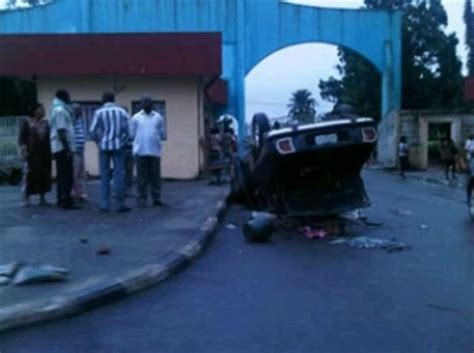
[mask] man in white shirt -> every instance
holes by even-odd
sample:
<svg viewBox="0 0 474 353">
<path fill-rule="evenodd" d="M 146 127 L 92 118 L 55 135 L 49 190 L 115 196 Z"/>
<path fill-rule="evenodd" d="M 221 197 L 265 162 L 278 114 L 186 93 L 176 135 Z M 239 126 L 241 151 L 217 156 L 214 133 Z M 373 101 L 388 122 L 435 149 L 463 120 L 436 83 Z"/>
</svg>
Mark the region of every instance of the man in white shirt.
<svg viewBox="0 0 474 353">
<path fill-rule="evenodd" d="M 155 206 L 163 206 L 161 199 L 161 157 L 162 141 L 164 138 L 164 119 L 159 113 L 153 110 L 153 99 L 149 96 L 144 96 L 142 100 L 142 110 L 133 116 L 131 126 L 131 133 L 133 137 L 133 153 L 136 157 L 137 175 L 138 207 L 145 207 L 148 194 L 148 187 L 150 184 L 152 201 Z"/>
<path fill-rule="evenodd" d="M 50 136 L 51 148 L 56 162 L 57 180 L 57 202 L 58 206 L 67 209 L 74 209 L 78 208 L 75 204 L 71 196 L 71 192 L 73 184 L 73 154 L 75 151 L 75 134 L 73 112 L 70 106 L 71 99 L 68 91 L 64 90 L 58 90 L 52 104 L 52 110 L 50 122 L 51 131 Z"/>
<path fill-rule="evenodd" d="M 467 160 L 469 160 L 471 159 L 471 155 L 474 151 L 474 136 L 472 133 L 468 138 L 465 143 L 465 148 Z"/>
</svg>

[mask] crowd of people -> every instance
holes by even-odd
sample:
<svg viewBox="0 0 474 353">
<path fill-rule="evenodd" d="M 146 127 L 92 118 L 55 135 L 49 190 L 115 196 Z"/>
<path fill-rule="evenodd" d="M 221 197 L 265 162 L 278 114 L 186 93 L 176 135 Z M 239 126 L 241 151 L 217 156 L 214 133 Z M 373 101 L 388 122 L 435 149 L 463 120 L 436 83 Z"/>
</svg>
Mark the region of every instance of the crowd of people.
<svg viewBox="0 0 474 353">
<path fill-rule="evenodd" d="M 209 168 L 212 172 L 213 178 L 209 183 L 211 185 L 220 185 L 224 182 L 223 175 L 226 171 L 230 174 L 230 164 L 231 166 L 233 156 L 237 153 L 238 146 L 237 142 L 237 138 L 234 130 L 231 126 L 231 121 L 224 120 L 220 125 L 216 125 L 210 130 L 209 149 Z"/>
<path fill-rule="evenodd" d="M 57 192 L 57 206 L 66 209 L 80 209 L 80 203 L 88 199 L 84 186 L 85 175 L 84 158 L 86 140 L 88 136 L 96 142 L 99 152 L 100 186 L 100 212 L 109 212 L 111 208 L 111 179 L 113 182 L 113 188 L 116 210 L 120 212 L 127 212 L 131 209 L 125 204 L 125 194 L 131 190 L 133 175 L 133 162 L 137 167 L 137 203 L 140 208 L 146 206 L 149 195 L 154 206 L 164 206 L 161 197 L 161 152 L 164 135 L 164 121 L 162 116 L 153 109 L 153 98 L 147 95 L 142 98 L 142 109 L 131 118 L 126 109 L 115 103 L 115 95 L 110 92 L 104 93 L 102 98 L 103 104 L 94 114 L 93 120 L 89 131 L 85 131 L 81 117 L 81 105 L 72 102 L 68 90 L 58 90 L 52 103 L 50 119 L 45 119 L 45 107 L 39 103 L 33 108 L 28 117 L 21 125 L 18 142 L 24 162 L 24 180 L 22 190 L 22 204 L 29 207 L 31 195 L 39 195 L 39 205 L 50 205 L 46 199 L 46 194 L 52 190 L 52 164 L 54 159 L 56 170 Z"/>
<path fill-rule="evenodd" d="M 456 173 L 460 171 L 466 172 L 468 176 L 466 184 L 467 196 L 467 201 L 470 208 L 471 206 L 472 193 L 474 188 L 474 134 L 471 134 L 466 140 L 464 146 L 464 154 L 461 154 L 456 144 L 452 139 L 446 138 L 440 141 L 439 150 L 439 155 L 444 168 L 444 173 L 446 181 L 458 179 Z M 406 135 L 400 138 L 398 149 L 399 165 L 400 174 L 402 178 L 405 178 L 405 172 L 408 167 L 409 145 L 408 147 Z"/>
</svg>

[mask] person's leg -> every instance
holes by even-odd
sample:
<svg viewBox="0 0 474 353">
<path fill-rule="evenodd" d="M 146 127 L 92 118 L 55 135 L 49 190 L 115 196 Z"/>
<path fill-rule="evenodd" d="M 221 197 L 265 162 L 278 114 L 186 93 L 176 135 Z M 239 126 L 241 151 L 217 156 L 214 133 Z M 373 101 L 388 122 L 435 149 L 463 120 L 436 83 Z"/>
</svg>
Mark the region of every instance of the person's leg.
<svg viewBox="0 0 474 353">
<path fill-rule="evenodd" d="M 66 188 L 65 184 L 65 172 L 66 164 L 65 159 L 66 151 L 61 151 L 54 154 L 55 161 L 56 167 L 56 172 L 57 194 L 57 205 L 61 207 L 64 205 L 65 199 L 65 192 Z"/>
<path fill-rule="evenodd" d="M 403 179 L 405 176 L 405 172 L 404 174 L 405 168 L 405 164 L 404 159 L 403 157 L 399 157 L 399 165 L 400 175 Z"/>
<path fill-rule="evenodd" d="M 116 193 L 117 203 L 117 210 L 123 210 L 126 208 L 124 203 L 125 191 L 125 162 L 124 151 L 125 150 L 121 149 L 113 152 L 114 172 L 113 181 L 114 179 L 114 188 Z"/>
<path fill-rule="evenodd" d="M 151 190 L 153 201 L 156 205 L 162 205 L 161 198 L 161 157 L 150 157 L 150 174 Z"/>
<path fill-rule="evenodd" d="M 125 178 L 125 187 L 126 193 L 130 192 L 132 186 L 133 180 L 133 156 L 131 148 L 125 148 L 125 171 L 126 169 Z"/>
<path fill-rule="evenodd" d="M 444 164 L 445 162 L 445 179 L 448 180 L 449 180 L 449 168 L 450 166 L 449 161 L 445 161 Z"/>
<path fill-rule="evenodd" d="M 108 211 L 110 208 L 110 177 L 111 179 L 110 172 L 110 152 L 104 151 L 100 151 L 99 154 L 100 179 L 100 196 L 101 194 L 100 209 L 103 211 Z"/>
<path fill-rule="evenodd" d="M 65 163 L 64 174 L 65 172 L 64 196 L 66 205 L 64 206 L 69 207 L 73 206 L 74 203 L 71 195 L 74 179 L 74 174 L 73 155 L 72 153 L 69 153 L 65 154 Z"/>
<path fill-rule="evenodd" d="M 80 189 L 79 181 L 80 155 L 74 153 L 73 158 L 74 177 L 73 184 L 72 193 L 75 198 L 79 198 L 81 194 Z"/>
<path fill-rule="evenodd" d="M 467 186 L 466 190 L 467 192 L 467 202 L 469 207 L 471 207 L 472 203 L 472 194 L 474 186 L 474 176 L 470 175 L 468 176 L 468 180 L 466 184 Z"/>
<path fill-rule="evenodd" d="M 21 190 L 22 202 L 22 206 L 26 207 L 30 206 L 30 201 L 28 187 L 28 177 L 29 173 L 28 162 L 25 161 L 23 165 L 22 176 L 22 186 Z"/>
<path fill-rule="evenodd" d="M 456 162 L 454 158 L 451 162 L 451 169 L 452 177 L 455 181 L 457 179 L 456 174 Z"/>
<path fill-rule="evenodd" d="M 144 156 L 136 156 L 137 176 L 137 195 L 138 193 L 137 200 L 139 206 L 145 206 L 147 195 L 147 188 L 146 190 L 147 182 L 147 158 Z"/>
<path fill-rule="evenodd" d="M 83 153 L 81 156 L 80 154 L 79 165 L 79 181 L 80 197 L 83 199 L 87 199 L 87 195 L 85 192 L 85 159 Z"/>
</svg>

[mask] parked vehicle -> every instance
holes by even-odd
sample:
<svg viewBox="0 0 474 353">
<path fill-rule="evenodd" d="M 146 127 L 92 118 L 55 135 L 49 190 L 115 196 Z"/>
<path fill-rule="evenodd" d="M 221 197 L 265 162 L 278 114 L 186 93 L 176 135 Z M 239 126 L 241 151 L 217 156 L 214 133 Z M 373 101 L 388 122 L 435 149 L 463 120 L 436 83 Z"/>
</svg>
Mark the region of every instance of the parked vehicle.
<svg viewBox="0 0 474 353">
<path fill-rule="evenodd" d="M 235 199 L 246 202 L 254 208 L 268 211 L 273 213 L 295 217 L 305 216 L 330 216 L 370 206 L 370 202 L 360 175 L 362 168 L 373 152 L 377 139 L 376 123 L 373 119 L 358 117 L 345 111 L 333 115 L 330 120 L 306 125 L 294 126 L 271 130 L 269 120 L 265 114 L 257 114 L 253 117 L 251 142 L 245 155 L 234 159 L 232 171 L 232 193 Z"/>
</svg>

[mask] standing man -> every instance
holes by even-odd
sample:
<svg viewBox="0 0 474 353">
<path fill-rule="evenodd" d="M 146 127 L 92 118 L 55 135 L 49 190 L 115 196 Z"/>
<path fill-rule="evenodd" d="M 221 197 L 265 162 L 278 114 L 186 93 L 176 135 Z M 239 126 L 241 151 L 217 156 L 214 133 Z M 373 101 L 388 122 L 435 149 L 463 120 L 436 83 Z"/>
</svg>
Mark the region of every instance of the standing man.
<svg viewBox="0 0 474 353">
<path fill-rule="evenodd" d="M 64 209 L 74 209 L 79 208 L 75 205 L 71 196 L 71 192 L 73 184 L 73 155 L 75 151 L 75 137 L 73 111 L 70 105 L 70 95 L 68 91 L 64 90 L 58 90 L 52 104 L 52 112 L 50 121 L 51 131 L 50 135 L 51 149 L 56 163 L 57 183 L 57 204 Z"/>
<path fill-rule="evenodd" d="M 124 148 L 127 142 L 129 136 L 128 121 L 129 117 L 126 111 L 115 103 L 115 95 L 109 91 L 103 94 L 103 106 L 95 112 L 92 124 L 90 130 L 91 135 L 98 145 L 99 149 L 99 159 L 101 179 L 101 195 L 100 212 L 108 212 L 110 209 L 110 178 L 111 174 L 110 165 L 112 159 L 114 167 L 113 172 L 114 191 L 116 192 L 117 212 L 126 212 L 131 211 L 129 207 L 125 206 L 124 199 L 125 177 L 125 165 Z"/>
<path fill-rule="evenodd" d="M 82 120 L 82 109 L 78 103 L 73 103 L 72 106 L 74 114 L 75 121 L 74 125 L 75 129 L 75 147 L 76 145 L 74 156 L 74 175 L 73 194 L 75 198 L 81 201 L 87 201 L 87 196 L 84 191 L 85 167 L 84 155 L 85 143 L 85 133 Z"/>
<path fill-rule="evenodd" d="M 163 206 L 161 199 L 161 153 L 162 141 L 164 138 L 164 121 L 162 116 L 157 112 L 153 110 L 153 99 L 149 96 L 144 96 L 142 100 L 142 105 L 143 109 L 132 118 L 131 133 L 134 138 L 133 147 L 133 152 L 136 157 L 137 173 L 138 206 L 143 208 L 146 204 L 149 184 L 151 187 L 151 194 L 154 206 Z"/>
<path fill-rule="evenodd" d="M 398 150 L 399 163 L 400 175 L 404 180 L 405 178 L 405 171 L 407 170 L 408 164 L 409 146 L 408 148 L 407 140 L 405 136 L 402 136 L 400 139 Z"/>
</svg>

